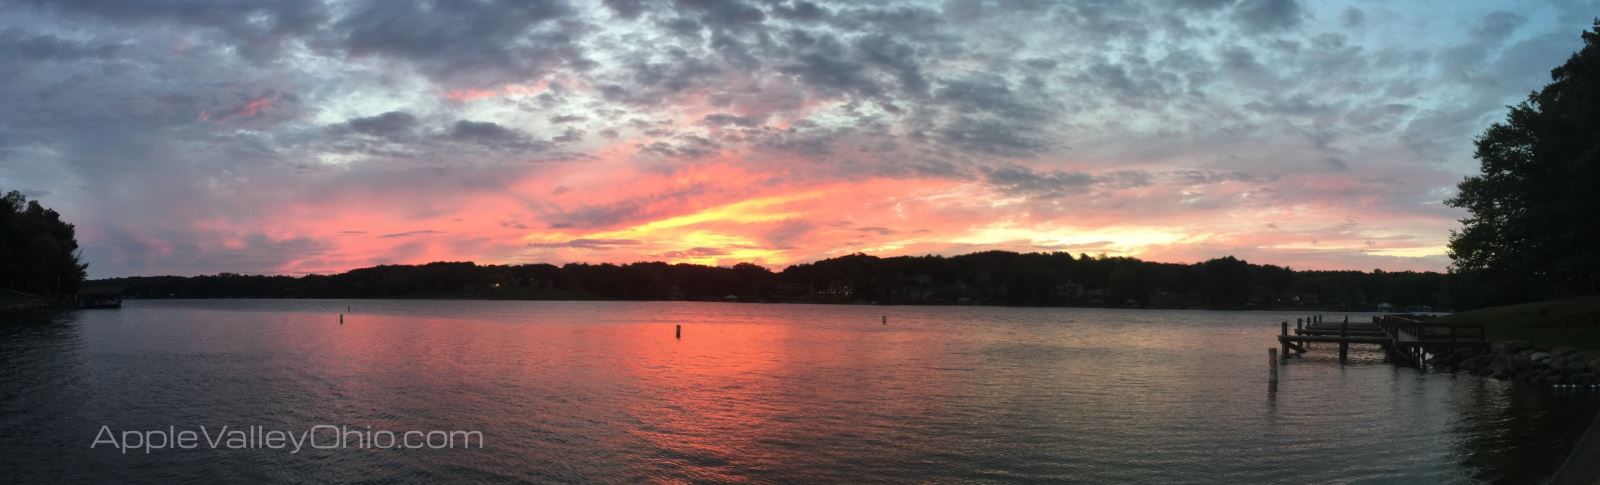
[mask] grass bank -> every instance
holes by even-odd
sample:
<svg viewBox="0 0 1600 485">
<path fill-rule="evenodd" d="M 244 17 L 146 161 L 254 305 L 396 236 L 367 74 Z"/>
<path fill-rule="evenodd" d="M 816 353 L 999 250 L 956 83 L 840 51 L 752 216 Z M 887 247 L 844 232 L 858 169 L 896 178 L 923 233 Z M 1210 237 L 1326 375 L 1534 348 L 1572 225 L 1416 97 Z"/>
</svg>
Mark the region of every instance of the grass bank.
<svg viewBox="0 0 1600 485">
<path fill-rule="evenodd" d="M 1558 347 L 1565 346 L 1590 350 L 1600 350 L 1600 295 L 1479 309 L 1441 317 L 1440 321 L 1484 324 L 1491 338 L 1498 341 L 1521 340 L 1543 347 Z"/>
<path fill-rule="evenodd" d="M 17 310 L 22 310 L 46 307 L 52 304 L 47 300 L 37 296 L 4 290 L 0 290 L 0 311 Z"/>
</svg>

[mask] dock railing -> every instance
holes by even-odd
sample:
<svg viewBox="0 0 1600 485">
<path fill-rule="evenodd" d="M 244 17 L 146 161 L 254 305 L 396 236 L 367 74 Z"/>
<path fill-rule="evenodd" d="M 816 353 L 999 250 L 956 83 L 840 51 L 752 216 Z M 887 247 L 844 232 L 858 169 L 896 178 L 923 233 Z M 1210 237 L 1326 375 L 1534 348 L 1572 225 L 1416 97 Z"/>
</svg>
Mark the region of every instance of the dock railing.
<svg viewBox="0 0 1600 485">
<path fill-rule="evenodd" d="M 1484 324 L 1473 323 L 1437 322 L 1396 315 L 1386 315 L 1374 318 L 1374 322 L 1390 340 L 1391 349 L 1420 365 L 1424 364 L 1428 354 L 1442 351 L 1466 348 L 1488 349 L 1489 343 Z"/>
</svg>

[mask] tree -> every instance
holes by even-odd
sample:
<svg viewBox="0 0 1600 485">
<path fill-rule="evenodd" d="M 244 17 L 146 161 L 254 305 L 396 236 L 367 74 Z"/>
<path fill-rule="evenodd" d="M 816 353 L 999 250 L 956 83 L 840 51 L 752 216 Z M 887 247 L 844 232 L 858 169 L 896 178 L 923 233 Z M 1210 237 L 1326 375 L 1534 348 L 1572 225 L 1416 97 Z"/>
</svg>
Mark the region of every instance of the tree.
<svg viewBox="0 0 1600 485">
<path fill-rule="evenodd" d="M 1232 256 L 1207 260 L 1201 264 L 1206 296 L 1214 307 L 1225 308 L 1233 308 L 1242 306 L 1248 301 L 1250 284 L 1248 276 L 1250 269 L 1249 264 Z"/>
<path fill-rule="evenodd" d="M 1551 72 L 1552 82 L 1511 108 L 1505 120 L 1489 127 L 1476 141 L 1475 158 L 1481 162 L 1480 172 L 1460 182 L 1458 195 L 1446 203 L 1469 211 L 1460 231 L 1453 231 L 1448 249 L 1452 262 L 1452 300 L 1490 305 L 1595 293 L 1600 287 L 1600 248 L 1594 244 L 1600 237 L 1600 137 L 1600 18 L 1591 30 L 1582 33 L 1584 47 Z"/>
<path fill-rule="evenodd" d="M 12 290 L 28 292 L 60 298 L 75 294 L 86 275 L 86 265 L 80 261 L 74 226 L 63 221 L 56 211 L 43 207 L 36 201 L 29 201 L 21 192 L 11 191 L 0 197 L 0 255 L 0 283 Z"/>
</svg>

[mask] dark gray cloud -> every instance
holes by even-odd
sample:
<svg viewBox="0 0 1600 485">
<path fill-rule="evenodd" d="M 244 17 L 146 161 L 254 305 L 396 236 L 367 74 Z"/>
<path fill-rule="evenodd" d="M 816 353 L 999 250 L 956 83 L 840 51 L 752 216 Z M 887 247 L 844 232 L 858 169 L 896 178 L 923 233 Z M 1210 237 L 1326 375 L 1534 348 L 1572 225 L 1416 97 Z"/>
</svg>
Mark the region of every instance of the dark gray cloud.
<svg viewBox="0 0 1600 485">
<path fill-rule="evenodd" d="M 1053 116 L 1053 100 L 1035 93 L 1023 93 L 1013 87 L 1010 81 L 1002 76 L 978 76 L 944 81 L 934 94 L 935 99 L 959 113 L 967 114 L 984 113 L 1001 119 L 1022 122 L 1037 122 L 1047 120 Z"/>
<path fill-rule="evenodd" d="M 432 0 L 365 0 L 350 6 L 351 12 L 334 23 L 331 35 L 337 36 L 340 46 L 353 56 L 377 56 L 408 63 L 434 79 L 477 86 L 532 80 L 559 66 L 583 66 L 588 64 L 576 42 L 588 27 L 573 18 L 575 11 L 562 0 L 526 2 L 508 0 L 458 1 Z"/>
<path fill-rule="evenodd" d="M 1341 14 L 1340 19 L 1343 26 L 1351 29 L 1360 27 L 1364 25 L 1366 21 L 1366 15 L 1364 11 L 1356 7 L 1347 7 Z"/>
<path fill-rule="evenodd" d="M 645 0 L 603 0 L 603 4 L 606 6 L 617 16 L 624 19 L 637 19 L 645 10 Z"/>
<path fill-rule="evenodd" d="M 941 142 L 951 147 L 984 155 L 1019 158 L 1037 155 L 1052 147 L 1053 142 L 1040 136 L 1035 126 L 1008 120 L 982 117 L 962 116 L 938 129 L 938 135 Z"/>
<path fill-rule="evenodd" d="M 715 141 L 696 135 L 681 135 L 670 141 L 659 141 L 639 146 L 640 152 L 658 155 L 662 157 L 695 159 L 707 157 L 717 154 L 720 150 L 720 145 Z"/>
<path fill-rule="evenodd" d="M 459 120 L 453 124 L 444 137 L 449 140 L 458 142 L 469 143 L 492 149 L 525 150 L 543 150 L 547 148 L 547 143 L 532 140 L 529 135 L 519 130 L 508 128 L 494 122 L 463 120 Z"/>
<path fill-rule="evenodd" d="M 1293 28 L 1299 26 L 1306 16 L 1305 10 L 1298 0 L 1243 0 L 1234 7 L 1234 16 L 1249 33 L 1264 33 Z"/>
<path fill-rule="evenodd" d="M 575 143 L 580 141 L 584 138 L 585 132 L 579 129 L 571 127 L 567 127 L 562 133 L 550 139 L 554 143 Z"/>
<path fill-rule="evenodd" d="M 714 28 L 738 28 L 762 23 L 766 18 L 765 12 L 761 9 L 739 0 L 674 0 L 674 6 L 681 10 L 693 12 L 699 15 L 702 22 Z"/>
<path fill-rule="evenodd" d="M 24 0 L 16 3 L 28 4 L 43 10 L 102 23 L 162 27 L 172 26 L 190 28 L 232 47 L 245 58 L 260 62 L 275 60 L 281 54 L 284 44 L 297 38 L 313 35 L 329 18 L 329 8 L 321 0 L 238 0 L 226 2 L 203 0 L 159 0 L 144 2 L 129 2 L 114 0 L 92 0 L 61 2 L 42 0 Z"/>
<path fill-rule="evenodd" d="M 802 22 L 812 22 L 826 19 L 833 14 L 830 10 L 813 2 L 804 0 L 798 0 L 774 5 L 772 11 L 775 16 L 791 21 Z"/>
<path fill-rule="evenodd" d="M 1042 198 L 1051 198 L 1087 192 L 1097 181 L 1096 177 L 1088 173 L 1064 171 L 1053 171 L 1041 172 L 1025 167 L 1013 165 L 995 167 L 983 167 L 982 172 L 985 181 L 1003 192 L 1018 195 Z"/>
<path fill-rule="evenodd" d="M 1518 27 L 1527 22 L 1527 17 L 1519 14 L 1503 10 L 1497 10 L 1486 15 L 1475 24 L 1472 29 L 1472 34 L 1486 40 L 1495 41 L 1503 40 L 1511 35 Z"/>
<path fill-rule="evenodd" d="M 759 126 L 764 121 L 760 118 L 747 116 L 740 116 L 724 113 L 713 113 L 705 116 L 703 120 L 707 125 L 718 126 L 734 125 L 744 127 L 748 127 Z"/>
<path fill-rule="evenodd" d="M 40 61 L 70 61 L 85 58 L 109 59 L 127 46 L 124 44 L 100 41 L 81 41 L 63 38 L 50 34 L 25 32 L 19 29 L 0 30 L 0 63 L 19 64 Z"/>
<path fill-rule="evenodd" d="M 392 111 L 369 117 L 354 118 L 341 125 L 337 126 L 336 129 L 343 129 L 367 135 L 385 137 L 393 137 L 408 134 L 416 128 L 417 124 L 416 118 L 407 112 Z"/>
</svg>

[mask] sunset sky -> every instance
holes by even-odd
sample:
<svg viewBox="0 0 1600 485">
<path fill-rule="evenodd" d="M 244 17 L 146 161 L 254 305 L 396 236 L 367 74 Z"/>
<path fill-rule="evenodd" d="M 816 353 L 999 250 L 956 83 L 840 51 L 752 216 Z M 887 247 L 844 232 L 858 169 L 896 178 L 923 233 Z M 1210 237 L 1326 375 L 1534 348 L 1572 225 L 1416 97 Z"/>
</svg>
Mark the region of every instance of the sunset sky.
<svg viewBox="0 0 1600 485">
<path fill-rule="evenodd" d="M 841 2 L 705 0 L 604 2 L 169 0 L 148 2 L 0 0 L 0 189 L 21 191 L 75 222 L 91 277 L 161 274 L 332 272 L 377 264 L 469 259 L 481 263 L 670 261 L 725 265 L 747 261 L 774 267 L 847 254 L 955 254 L 985 249 L 1126 255 L 1155 261 L 1192 262 L 1226 255 L 1302 269 L 1445 270 L 1445 241 L 1463 213 L 1442 204 L 1463 176 L 1476 170 L 1471 141 L 1576 50 L 1600 2 L 1298 2 L 1290 0 Z"/>
</svg>

